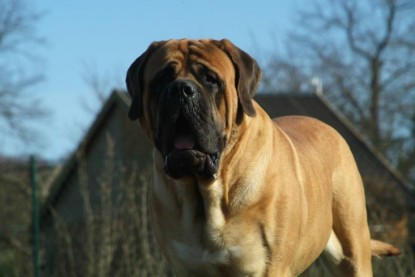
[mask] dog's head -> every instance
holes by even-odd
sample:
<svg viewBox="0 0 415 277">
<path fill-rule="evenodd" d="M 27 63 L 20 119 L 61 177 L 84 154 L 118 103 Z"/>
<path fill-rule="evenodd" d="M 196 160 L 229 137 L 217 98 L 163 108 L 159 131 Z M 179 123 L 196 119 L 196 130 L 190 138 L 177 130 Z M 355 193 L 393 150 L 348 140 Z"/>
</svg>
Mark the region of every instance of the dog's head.
<svg viewBox="0 0 415 277">
<path fill-rule="evenodd" d="M 234 124 L 239 124 L 245 116 L 254 117 L 256 113 L 252 100 L 261 76 L 261 72 L 255 60 L 227 40 L 171 40 L 152 43 L 149 47 L 129 68 L 126 80 L 128 91 L 132 98 L 129 116 L 132 121 L 138 119 L 142 128 L 152 141 L 165 160 L 164 170 L 171 178 L 178 178 L 188 175 L 197 174 L 206 178 L 214 178 L 219 166 L 219 158 L 231 135 Z"/>
</svg>

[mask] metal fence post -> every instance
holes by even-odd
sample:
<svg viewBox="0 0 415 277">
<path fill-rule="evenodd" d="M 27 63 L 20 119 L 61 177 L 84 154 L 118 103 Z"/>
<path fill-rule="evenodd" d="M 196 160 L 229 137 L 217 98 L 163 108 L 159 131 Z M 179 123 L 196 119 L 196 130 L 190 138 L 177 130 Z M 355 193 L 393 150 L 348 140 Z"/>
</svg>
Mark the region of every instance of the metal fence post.
<svg viewBox="0 0 415 277">
<path fill-rule="evenodd" d="M 36 165 L 36 161 L 33 155 L 30 158 L 30 178 L 32 190 L 32 218 L 33 238 L 32 236 L 33 242 L 33 265 L 34 277 L 40 277 L 40 259 L 39 252 L 40 248 L 39 235 L 39 224 L 38 189 L 37 178 Z"/>
</svg>

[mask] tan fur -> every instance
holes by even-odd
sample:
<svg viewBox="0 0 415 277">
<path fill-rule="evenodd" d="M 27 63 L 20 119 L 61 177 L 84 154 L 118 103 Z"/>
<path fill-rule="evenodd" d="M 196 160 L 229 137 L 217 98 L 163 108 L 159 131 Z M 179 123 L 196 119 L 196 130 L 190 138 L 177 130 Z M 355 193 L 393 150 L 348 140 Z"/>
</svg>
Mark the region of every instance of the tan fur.
<svg viewBox="0 0 415 277">
<path fill-rule="evenodd" d="M 244 114 L 242 121 L 237 123 L 238 98 L 235 83 L 235 69 L 229 57 L 221 50 L 212 46 L 210 41 L 202 40 L 196 44 L 203 56 L 198 61 L 210 66 L 225 82 L 226 90 L 212 116 L 221 124 L 228 143 L 222 153 L 216 180 L 207 180 L 197 175 L 187 176 L 174 181 L 163 173 L 163 157 L 154 147 L 154 181 L 150 195 L 153 228 L 162 251 L 172 265 L 177 276 L 296 276 L 305 270 L 324 251 L 336 276 L 372 276 L 371 255 L 395 255 L 400 251 L 387 243 L 371 241 L 367 221 L 363 184 L 351 151 L 342 137 L 331 127 L 312 118 L 292 116 L 271 120 L 264 110 L 254 101 L 256 116 L 250 117 Z M 144 115 L 139 119 L 142 127 L 152 140 L 155 126 L 154 112 L 150 103 L 151 95 L 147 85 L 159 69 L 172 59 L 182 65 L 178 78 L 195 79 L 186 66 L 193 58 L 187 55 L 186 40 L 168 42 L 148 59 L 144 75 Z"/>
</svg>

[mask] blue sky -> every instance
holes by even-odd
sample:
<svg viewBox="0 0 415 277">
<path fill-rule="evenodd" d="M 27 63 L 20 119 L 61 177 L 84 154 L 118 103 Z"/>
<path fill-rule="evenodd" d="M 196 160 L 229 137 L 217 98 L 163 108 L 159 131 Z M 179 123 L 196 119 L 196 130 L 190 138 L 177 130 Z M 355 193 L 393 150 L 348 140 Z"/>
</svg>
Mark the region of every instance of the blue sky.
<svg viewBox="0 0 415 277">
<path fill-rule="evenodd" d="M 292 27 L 298 0 L 221 1 L 217 0 L 206 1 L 192 0 L 175 1 L 171 0 L 121 1 L 108 1 L 74 0 L 70 1 L 34 0 L 27 0 L 32 7 L 43 12 L 44 16 L 38 24 L 36 30 L 38 34 L 46 40 L 46 44 L 35 47 L 43 61 L 39 64 L 39 71 L 44 73 L 45 80 L 31 90 L 51 114 L 46 119 L 33 123 L 41 134 L 40 142 L 32 144 L 21 143 L 12 138 L 1 138 L 0 154 L 19 155 L 35 154 L 45 158 L 55 160 L 66 156 L 76 147 L 84 132 L 90 126 L 96 114 L 86 108 L 84 103 L 93 110 L 99 110 L 99 105 L 84 78 L 88 68 L 100 76 L 106 79 L 108 95 L 114 86 L 124 88 L 124 74 L 131 62 L 144 51 L 152 41 L 173 38 L 227 38 L 256 58 L 261 62 L 264 58 L 264 50 L 270 50 L 283 39 L 287 31 Z"/>
</svg>

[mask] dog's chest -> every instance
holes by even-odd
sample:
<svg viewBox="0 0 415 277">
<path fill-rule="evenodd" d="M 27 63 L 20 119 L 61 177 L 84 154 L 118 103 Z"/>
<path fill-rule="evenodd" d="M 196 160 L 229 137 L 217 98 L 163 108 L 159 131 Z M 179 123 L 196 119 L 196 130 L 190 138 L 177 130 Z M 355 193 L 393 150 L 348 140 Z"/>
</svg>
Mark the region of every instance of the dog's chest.
<svg viewBox="0 0 415 277">
<path fill-rule="evenodd" d="M 175 228 L 174 235 L 169 239 L 167 234 L 164 240 L 167 241 L 169 256 L 176 271 L 182 273 L 178 276 L 257 276 L 261 276 L 265 270 L 267 258 L 267 254 L 260 236 L 256 231 L 256 227 L 250 225 L 242 219 L 225 219 L 220 209 L 214 208 L 214 205 L 205 208 L 206 217 L 201 220 L 190 220 L 195 217 L 194 203 L 183 203 L 181 212 L 182 218 L 177 221 L 175 226 L 169 226 Z"/>
<path fill-rule="evenodd" d="M 239 240 L 232 239 L 228 242 L 225 234 L 224 239 L 223 246 L 208 246 L 200 241 L 200 238 L 193 238 L 190 233 L 188 239 L 172 240 L 169 244 L 169 248 L 170 255 L 173 265 L 179 276 L 261 276 L 265 269 L 266 258 L 263 247 L 259 246 L 253 238 L 249 234 L 240 236 Z"/>
<path fill-rule="evenodd" d="M 227 267 L 232 267 L 232 263 L 243 254 L 242 249 L 238 246 L 220 249 L 209 249 L 202 245 L 194 242 L 182 241 L 172 241 L 173 260 L 174 266 L 177 271 L 184 274 L 178 274 L 185 276 L 194 274 L 199 276 L 202 273 L 207 276 L 220 276 L 223 274 L 223 270 Z"/>
<path fill-rule="evenodd" d="M 260 236 L 256 231 L 256 227 L 248 224 L 245 220 L 236 218 L 226 218 L 219 202 L 215 201 L 221 197 L 212 197 L 212 194 L 218 195 L 219 191 L 201 192 L 204 204 L 209 200 L 208 205 L 203 205 L 204 216 L 200 218 L 200 197 L 190 197 L 193 192 L 180 190 L 175 193 L 186 197 L 181 198 L 181 205 L 169 208 L 169 216 L 178 215 L 173 221 L 169 220 L 171 226 L 159 226 L 163 233 L 161 239 L 165 241 L 166 250 L 175 270 L 179 276 L 261 276 L 265 269 L 267 254 Z M 170 210 L 174 208 L 176 211 Z"/>
</svg>

